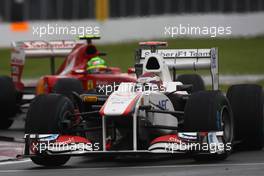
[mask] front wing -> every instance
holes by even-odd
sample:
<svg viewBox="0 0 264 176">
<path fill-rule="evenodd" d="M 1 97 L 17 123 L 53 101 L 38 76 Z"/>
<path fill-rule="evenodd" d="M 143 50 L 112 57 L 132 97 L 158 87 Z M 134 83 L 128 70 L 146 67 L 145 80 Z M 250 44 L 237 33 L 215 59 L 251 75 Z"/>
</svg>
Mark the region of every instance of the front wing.
<svg viewBox="0 0 264 176">
<path fill-rule="evenodd" d="M 111 143 L 108 141 L 104 142 L 100 143 L 93 143 L 84 137 L 68 135 L 50 134 L 25 134 L 25 144 L 24 156 L 29 156 L 48 155 L 52 156 L 61 155 L 69 155 L 73 156 L 90 155 L 136 155 L 134 154 L 142 155 L 171 154 L 220 154 L 232 149 L 230 144 L 223 143 L 223 131 L 218 131 L 216 132 L 185 132 L 167 135 L 156 138 L 152 141 L 147 149 L 143 150 L 138 149 L 126 150 L 111 150 L 110 147 Z M 103 143 L 107 146 L 101 146 Z"/>
</svg>

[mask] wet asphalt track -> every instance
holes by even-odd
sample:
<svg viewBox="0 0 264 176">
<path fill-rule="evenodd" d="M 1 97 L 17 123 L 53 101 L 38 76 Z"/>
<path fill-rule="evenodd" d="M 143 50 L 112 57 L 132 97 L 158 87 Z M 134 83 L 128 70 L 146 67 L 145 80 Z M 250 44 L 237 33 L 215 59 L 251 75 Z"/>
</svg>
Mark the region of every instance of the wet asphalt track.
<svg viewBox="0 0 264 176">
<path fill-rule="evenodd" d="M 191 159 L 151 160 L 133 160 L 105 161 L 98 161 L 83 157 L 72 158 L 65 166 L 57 168 L 45 168 L 37 166 L 26 160 L 25 161 L 5 163 L 0 163 L 0 175 L 15 175 L 24 176 L 39 175 L 37 176 L 47 175 L 51 176 L 56 175 L 72 176 L 73 175 L 103 175 L 124 176 L 137 175 L 165 176 L 169 175 L 174 176 L 202 175 L 200 176 L 212 175 L 216 176 L 231 175 L 237 175 L 241 176 L 248 175 L 259 175 L 263 176 L 264 170 L 264 151 L 260 151 L 256 152 L 249 152 L 235 153 L 227 161 L 216 163 L 199 163 L 195 162 Z"/>
<path fill-rule="evenodd" d="M 194 175 L 203 176 L 212 175 L 216 176 L 231 175 L 237 175 L 241 176 L 248 175 L 264 175 L 264 150 L 258 151 L 238 152 L 231 155 L 226 161 L 214 163 L 198 163 L 189 158 L 183 158 L 183 157 L 171 159 L 172 158 L 146 159 L 122 159 L 111 161 L 96 160 L 88 157 L 73 157 L 65 166 L 56 168 L 46 168 L 35 165 L 28 159 L 16 161 L 0 162 L 0 176 L 7 176 L 12 175 L 27 176 L 36 175 L 40 176 L 45 175 L 51 176 L 56 175 L 71 176 L 76 175 L 84 175 L 88 176 L 90 175 L 121 176 L 130 176 L 134 175 L 155 176 L 165 176 L 169 175 L 174 176 L 182 176 Z M 11 130 L 7 131 L 0 131 L 0 135 L 19 138 L 23 136 L 23 121 L 21 120 L 14 124 Z"/>
</svg>

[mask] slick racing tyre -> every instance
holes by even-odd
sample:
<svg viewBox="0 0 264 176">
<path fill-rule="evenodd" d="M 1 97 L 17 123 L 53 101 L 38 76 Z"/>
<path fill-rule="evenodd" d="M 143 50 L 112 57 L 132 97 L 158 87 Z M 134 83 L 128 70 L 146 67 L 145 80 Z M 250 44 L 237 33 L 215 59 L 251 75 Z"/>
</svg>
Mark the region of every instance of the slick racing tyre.
<svg viewBox="0 0 264 176">
<path fill-rule="evenodd" d="M 71 99 L 72 99 L 72 92 L 75 92 L 79 94 L 83 93 L 83 87 L 81 81 L 77 80 L 79 79 L 71 78 L 60 78 L 62 79 L 58 79 L 53 88 L 53 91 L 51 92 L 64 95 Z"/>
<path fill-rule="evenodd" d="M 0 104 L 1 110 L 0 125 L 0 129 L 7 129 L 12 125 L 13 121 L 13 120 L 10 119 L 15 116 L 17 111 L 16 102 L 16 90 L 11 78 L 7 76 L 0 76 Z"/>
<path fill-rule="evenodd" d="M 67 116 L 74 113 L 74 107 L 71 101 L 66 97 L 61 95 L 55 94 L 50 94 L 46 95 L 40 95 L 34 99 L 29 108 L 27 115 L 25 127 L 25 134 L 58 134 L 64 132 L 64 127 L 61 122 L 64 120 L 68 120 Z M 35 164 L 46 166 L 59 166 L 64 164 L 71 158 L 68 156 L 49 156 L 40 154 L 31 158 Z"/>
<path fill-rule="evenodd" d="M 184 131 L 189 132 L 210 132 L 223 131 L 223 137 L 220 142 L 225 145 L 225 149 L 223 153 L 205 154 L 195 154 L 194 159 L 199 161 L 218 160 L 223 160 L 227 158 L 231 151 L 233 140 L 234 125 L 233 121 L 233 117 L 230 105 L 226 97 L 219 91 L 200 91 L 192 94 L 186 104 L 184 112 Z"/>
<path fill-rule="evenodd" d="M 263 91 L 261 86 L 258 85 L 243 84 L 239 85 L 233 85 L 228 89 L 227 96 L 231 105 L 233 112 L 234 116 L 235 132 L 235 140 L 239 142 L 234 148 L 241 150 L 258 150 L 262 149 L 263 143 L 264 134 L 263 129 L 264 131 L 263 122 L 264 114 L 263 105 L 264 101 L 263 100 Z"/>
<path fill-rule="evenodd" d="M 47 166 L 52 167 L 61 166 L 65 164 L 69 161 L 70 157 L 68 156 L 42 156 L 44 157 L 38 156 L 33 156 L 35 157 L 31 157 L 32 162 L 38 165 Z"/>
<path fill-rule="evenodd" d="M 177 77 L 177 81 L 182 82 L 184 84 L 192 84 L 193 86 L 193 87 L 191 92 L 188 93 L 193 93 L 198 91 L 202 91 L 205 90 L 205 85 L 203 80 L 200 75 L 196 74 L 182 74 Z"/>
</svg>

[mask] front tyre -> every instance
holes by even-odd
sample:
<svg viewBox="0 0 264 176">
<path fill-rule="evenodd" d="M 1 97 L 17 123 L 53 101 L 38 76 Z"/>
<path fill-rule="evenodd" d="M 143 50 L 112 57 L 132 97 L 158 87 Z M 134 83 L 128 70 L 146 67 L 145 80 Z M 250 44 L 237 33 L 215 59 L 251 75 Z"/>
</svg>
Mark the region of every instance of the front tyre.
<svg viewBox="0 0 264 176">
<path fill-rule="evenodd" d="M 46 157 L 38 156 L 33 156 L 35 157 L 31 157 L 32 162 L 38 165 L 46 166 L 51 167 L 61 166 L 65 164 L 69 161 L 70 157 L 71 156 L 55 156 L 57 157 L 51 156 L 44 156 Z"/>
<path fill-rule="evenodd" d="M 31 104 L 27 114 L 26 122 L 25 127 L 25 134 L 58 134 L 63 133 L 64 127 L 61 122 L 66 119 L 69 115 L 74 113 L 74 107 L 71 101 L 66 97 L 62 95 L 54 94 L 50 94 L 46 95 L 44 94 L 36 97 Z M 70 156 L 50 156 L 39 154 L 36 156 L 30 158 L 34 163 L 38 165 L 49 166 L 59 166 L 65 164 L 70 158 Z"/>
<path fill-rule="evenodd" d="M 218 137 L 218 141 L 224 145 L 225 149 L 222 153 L 206 154 L 195 154 L 194 159 L 199 161 L 218 160 L 223 160 L 227 158 L 231 151 L 233 140 L 234 125 L 233 121 L 233 117 L 232 113 L 231 108 L 227 99 L 220 91 L 201 91 L 193 94 L 191 96 L 187 102 L 185 107 L 184 124 L 184 131 L 193 132 L 210 132 L 223 131 L 223 137 L 219 138 Z"/>
<path fill-rule="evenodd" d="M 0 105 L 1 109 L 0 124 L 0 129 L 7 129 L 13 124 L 13 120 L 11 118 L 15 116 L 17 111 L 16 102 L 16 90 L 11 78 L 7 76 L 0 76 Z"/>
<path fill-rule="evenodd" d="M 238 85 L 234 85 L 229 88 L 227 94 L 229 100 L 233 111 L 234 116 L 235 128 L 235 140 L 240 142 L 235 147 L 240 150 L 261 150 L 263 145 L 264 139 L 264 124 L 263 126 L 264 118 L 264 108 L 263 110 L 264 97 L 262 87 L 258 85 L 248 84 L 242 84 Z"/>
</svg>

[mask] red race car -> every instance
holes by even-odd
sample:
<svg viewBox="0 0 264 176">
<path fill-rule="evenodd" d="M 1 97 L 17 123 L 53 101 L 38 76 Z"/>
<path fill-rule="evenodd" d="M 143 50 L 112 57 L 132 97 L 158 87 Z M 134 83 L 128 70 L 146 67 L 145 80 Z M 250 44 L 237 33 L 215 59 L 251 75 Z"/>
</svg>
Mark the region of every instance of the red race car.
<svg viewBox="0 0 264 176">
<path fill-rule="evenodd" d="M 87 71 L 87 67 L 90 61 L 95 58 L 100 59 L 106 53 L 101 53 L 97 50 L 96 46 L 92 44 L 92 39 L 101 39 L 97 36 L 87 36 L 85 37 L 80 37 L 80 41 L 52 41 L 48 42 L 44 41 L 30 41 L 16 42 L 12 43 L 11 64 L 11 78 L 4 76 L 0 76 L 0 106 L 2 110 L 0 121 L 0 129 L 7 129 L 12 125 L 13 120 L 17 113 L 22 113 L 34 97 L 34 95 L 53 92 L 63 94 L 69 97 L 72 96 L 72 92 L 80 93 L 84 91 L 88 91 L 91 93 L 107 94 L 111 93 L 118 84 L 122 82 L 135 82 L 136 78 L 133 68 L 128 69 L 128 73 L 122 73 L 119 67 L 97 67 L 91 66 L 92 69 Z M 38 81 L 26 82 L 23 83 L 21 79 L 26 58 L 32 58 L 36 59 L 45 58 L 50 58 L 51 75 L 42 76 Z M 57 70 L 55 70 L 55 57 L 66 57 Z M 96 64 L 97 60 L 93 64 Z"/>
</svg>

